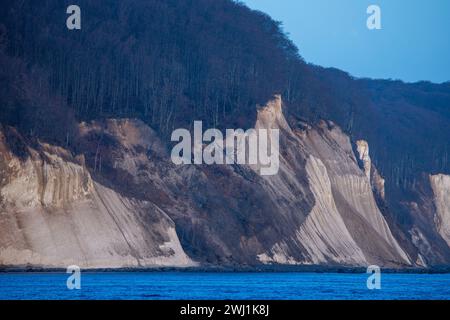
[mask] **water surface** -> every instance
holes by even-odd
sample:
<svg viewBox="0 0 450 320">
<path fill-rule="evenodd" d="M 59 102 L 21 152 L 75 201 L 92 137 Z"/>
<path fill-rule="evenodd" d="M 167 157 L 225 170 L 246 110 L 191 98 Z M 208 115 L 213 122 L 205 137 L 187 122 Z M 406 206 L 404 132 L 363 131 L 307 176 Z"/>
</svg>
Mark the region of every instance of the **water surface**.
<svg viewBox="0 0 450 320">
<path fill-rule="evenodd" d="M 368 274 L 312 273 L 210 273 L 188 272 L 115 272 L 95 273 L 83 272 L 81 276 L 81 290 L 67 290 L 66 281 L 69 275 L 64 273 L 0 273 L 0 300 L 11 299 L 169 299 L 279 299 L 287 300 L 298 299 L 361 299 L 368 300 L 391 299 L 450 299 L 450 274 L 381 274 L 381 290 L 368 290 L 366 284 Z"/>
</svg>

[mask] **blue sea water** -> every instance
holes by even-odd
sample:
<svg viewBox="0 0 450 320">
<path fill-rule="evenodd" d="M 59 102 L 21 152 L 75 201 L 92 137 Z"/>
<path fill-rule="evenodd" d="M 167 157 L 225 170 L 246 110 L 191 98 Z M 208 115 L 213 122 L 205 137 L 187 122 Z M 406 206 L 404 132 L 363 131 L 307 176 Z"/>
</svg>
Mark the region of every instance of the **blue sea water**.
<svg viewBox="0 0 450 320">
<path fill-rule="evenodd" d="M 395 299 L 450 299 L 450 274 L 381 274 L 381 290 L 368 290 L 366 284 L 368 274 L 308 273 L 227 273 L 171 272 L 116 272 L 94 273 L 85 272 L 81 274 L 81 290 L 67 290 L 66 281 L 69 275 L 64 273 L 0 273 L 0 300 L 21 299 L 131 299 L 168 299 L 172 300 L 185 299 L 277 299 L 287 300 L 298 299 L 304 300 L 315 299 L 357 299 L 372 300 Z"/>
</svg>

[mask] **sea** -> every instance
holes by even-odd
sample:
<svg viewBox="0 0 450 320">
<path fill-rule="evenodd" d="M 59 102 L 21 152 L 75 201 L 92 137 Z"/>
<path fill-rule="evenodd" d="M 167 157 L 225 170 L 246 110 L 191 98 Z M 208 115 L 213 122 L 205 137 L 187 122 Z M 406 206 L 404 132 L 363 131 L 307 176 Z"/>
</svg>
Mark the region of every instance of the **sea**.
<svg viewBox="0 0 450 320">
<path fill-rule="evenodd" d="M 69 289 L 67 284 L 70 274 L 57 273 L 20 272 L 22 273 L 0 273 L 0 300 L 118 300 L 192 300 L 350 300 L 414 300 L 419 299 L 450 300 L 450 274 L 437 274 L 387 273 L 381 275 L 378 290 L 367 284 L 370 274 L 358 273 L 289 273 L 199 272 L 81 272 L 79 280 L 79 289 Z"/>
</svg>

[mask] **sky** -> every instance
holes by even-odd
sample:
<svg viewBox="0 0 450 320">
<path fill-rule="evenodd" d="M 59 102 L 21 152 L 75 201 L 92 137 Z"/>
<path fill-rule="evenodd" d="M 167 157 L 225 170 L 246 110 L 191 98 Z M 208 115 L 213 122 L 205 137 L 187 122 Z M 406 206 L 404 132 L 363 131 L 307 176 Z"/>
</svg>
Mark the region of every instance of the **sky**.
<svg viewBox="0 0 450 320">
<path fill-rule="evenodd" d="M 268 14 L 274 19 L 283 23 L 283 28 L 299 49 L 301 55 L 308 62 L 327 67 L 335 67 L 348 72 L 353 76 L 383 79 L 399 79 L 409 83 L 423 80 L 440 83 L 450 81 L 450 0 L 285 0 L 242 0 L 250 8 L 259 10 Z M 381 30 L 368 30 L 366 22 L 369 15 L 366 11 L 369 5 L 378 5 L 381 10 Z"/>
</svg>

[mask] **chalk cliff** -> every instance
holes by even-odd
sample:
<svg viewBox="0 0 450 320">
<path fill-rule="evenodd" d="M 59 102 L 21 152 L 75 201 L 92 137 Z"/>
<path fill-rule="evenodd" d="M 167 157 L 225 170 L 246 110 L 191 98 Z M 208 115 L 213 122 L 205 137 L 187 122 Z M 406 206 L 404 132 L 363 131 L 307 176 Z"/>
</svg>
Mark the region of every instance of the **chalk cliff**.
<svg viewBox="0 0 450 320">
<path fill-rule="evenodd" d="M 275 96 L 265 107 L 259 107 L 255 129 L 280 129 L 280 167 L 277 175 L 260 176 L 258 166 L 240 165 L 173 165 L 168 147 L 156 132 L 139 120 L 116 119 L 80 123 L 79 128 L 77 156 L 72 151 L 37 141 L 26 141 L 14 128 L 2 127 L 0 138 L 0 266 L 29 266 L 62 267 L 75 264 L 85 268 L 220 265 L 257 265 L 262 264 L 366 266 L 373 264 L 389 267 L 424 266 L 427 255 L 422 242 L 431 240 L 420 234 L 421 230 L 411 226 L 411 238 L 406 239 L 387 221 L 379 207 L 376 197 L 384 194 L 382 178 L 374 179 L 376 170 L 370 160 L 368 142 L 358 141 L 354 146 L 348 136 L 332 121 L 322 121 L 316 127 L 295 119 L 287 120 L 283 114 L 281 96 Z M 436 175 L 430 177 L 436 209 L 435 221 L 436 235 L 449 242 L 449 176 Z"/>
<path fill-rule="evenodd" d="M 430 178 L 432 188 L 434 196 L 434 200 L 436 208 L 436 213 L 435 220 L 436 227 L 439 233 L 446 242 L 450 247 L 450 176 L 441 174 L 436 175 L 431 175 Z"/>
<path fill-rule="evenodd" d="M 74 157 L 65 149 L 40 143 L 33 148 L 25 144 L 14 129 L 7 129 L 9 139 L 0 131 L 0 211 L 0 265 L 9 266 L 62 267 L 74 264 L 84 268 L 100 268 L 162 266 L 171 265 L 186 266 L 195 264 L 184 252 L 180 245 L 173 221 L 155 204 L 126 197 L 103 185 L 92 180 L 89 170 L 85 167 L 83 157 Z M 21 148 L 22 154 L 14 154 L 9 147 L 10 142 L 15 144 L 14 148 Z"/>
</svg>

